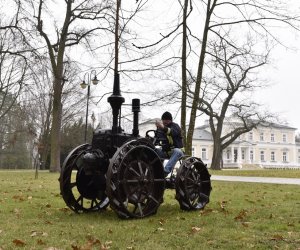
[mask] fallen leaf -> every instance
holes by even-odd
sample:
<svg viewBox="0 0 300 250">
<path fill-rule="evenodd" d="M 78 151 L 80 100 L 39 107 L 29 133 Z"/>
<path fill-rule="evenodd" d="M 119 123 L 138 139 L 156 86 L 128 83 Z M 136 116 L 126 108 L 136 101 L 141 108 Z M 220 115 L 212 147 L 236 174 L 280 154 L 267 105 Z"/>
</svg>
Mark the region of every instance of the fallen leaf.
<svg viewBox="0 0 300 250">
<path fill-rule="evenodd" d="M 72 249 L 75 250 L 81 250 L 81 247 L 79 247 L 76 245 L 71 245 Z"/>
<path fill-rule="evenodd" d="M 46 245 L 46 243 L 40 239 L 38 239 L 37 242 L 38 245 Z"/>
<path fill-rule="evenodd" d="M 241 221 L 245 219 L 247 215 L 248 211 L 244 209 L 242 209 L 239 213 L 234 219 L 237 220 Z"/>
<path fill-rule="evenodd" d="M 26 245 L 27 244 L 23 241 L 18 239 L 14 239 L 16 240 L 13 240 L 13 242 L 16 246 L 20 246 L 21 247 Z"/>
<path fill-rule="evenodd" d="M 20 210 L 16 208 L 12 211 L 17 215 L 19 215 L 20 214 Z"/>
<path fill-rule="evenodd" d="M 241 224 L 245 227 L 249 227 L 249 222 L 242 222 Z"/>
<path fill-rule="evenodd" d="M 270 239 L 272 240 L 279 241 L 284 240 L 284 237 L 282 235 L 276 234 L 277 235 L 272 235 L 274 236 Z"/>
<path fill-rule="evenodd" d="M 192 227 L 192 232 L 195 233 L 200 231 L 202 229 L 198 227 Z"/>
<path fill-rule="evenodd" d="M 254 203 L 256 202 L 247 198 L 245 200 L 250 203 Z"/>
<path fill-rule="evenodd" d="M 212 211 L 213 213 L 213 209 L 209 208 L 207 208 L 203 210 L 200 210 L 200 215 L 206 215 L 211 213 Z"/>
<path fill-rule="evenodd" d="M 227 201 L 221 201 L 220 203 L 220 207 L 224 212 L 226 209 L 226 207 Z"/>
<path fill-rule="evenodd" d="M 160 226 L 161 225 L 165 224 L 165 220 L 164 219 L 160 219 L 159 222 Z"/>
<path fill-rule="evenodd" d="M 32 231 L 31 235 L 29 236 L 34 237 L 38 235 L 36 231 Z"/>
<path fill-rule="evenodd" d="M 66 207 L 62 208 L 59 208 L 59 211 L 66 212 L 70 212 L 70 209 Z"/>
<path fill-rule="evenodd" d="M 17 201 L 25 201 L 25 198 L 23 196 L 17 195 L 13 195 L 15 196 L 11 197 Z"/>
</svg>

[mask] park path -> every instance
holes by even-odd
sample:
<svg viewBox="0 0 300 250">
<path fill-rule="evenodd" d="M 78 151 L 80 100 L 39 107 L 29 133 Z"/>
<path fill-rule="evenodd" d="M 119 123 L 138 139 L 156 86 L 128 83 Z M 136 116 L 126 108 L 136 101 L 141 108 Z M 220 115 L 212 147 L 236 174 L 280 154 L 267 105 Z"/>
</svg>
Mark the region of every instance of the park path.
<svg viewBox="0 0 300 250">
<path fill-rule="evenodd" d="M 210 180 L 224 181 L 243 182 L 251 182 L 262 183 L 281 184 L 287 184 L 300 185 L 300 178 L 284 178 L 264 177 L 255 177 L 235 176 L 228 176 L 216 175 L 212 175 Z"/>
</svg>

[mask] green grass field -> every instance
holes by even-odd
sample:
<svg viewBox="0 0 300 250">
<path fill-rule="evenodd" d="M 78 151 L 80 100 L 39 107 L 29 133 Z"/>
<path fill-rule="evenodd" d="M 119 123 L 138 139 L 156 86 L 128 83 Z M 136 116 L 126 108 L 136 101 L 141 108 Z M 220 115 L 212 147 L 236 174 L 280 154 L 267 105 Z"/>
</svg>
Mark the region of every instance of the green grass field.
<svg viewBox="0 0 300 250">
<path fill-rule="evenodd" d="M 106 249 L 263 249 L 300 249 L 300 187 L 295 185 L 256 184 L 213 181 L 212 186 L 211 200 L 204 210 L 200 211 L 188 212 L 181 211 L 177 202 L 174 197 L 175 190 L 166 190 L 164 197 L 164 203 L 160 206 L 156 215 L 138 220 L 120 220 L 113 211 L 109 209 L 101 213 L 75 214 L 67 208 L 59 193 L 58 174 L 42 172 L 37 180 L 34 179 L 34 173 L 29 171 L 25 172 L 19 171 L 14 172 L 0 171 L 0 249 L 69 249 L 73 250 Z M 282 177 L 278 173 L 276 177 Z"/>
</svg>

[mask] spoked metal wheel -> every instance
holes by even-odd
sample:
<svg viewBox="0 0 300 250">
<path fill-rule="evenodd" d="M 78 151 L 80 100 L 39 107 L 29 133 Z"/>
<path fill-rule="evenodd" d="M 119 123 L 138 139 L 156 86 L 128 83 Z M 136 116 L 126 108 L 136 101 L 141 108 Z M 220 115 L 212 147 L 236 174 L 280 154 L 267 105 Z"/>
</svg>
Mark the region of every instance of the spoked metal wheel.
<svg viewBox="0 0 300 250">
<path fill-rule="evenodd" d="M 186 210 L 192 210 L 203 209 L 208 202 L 211 190 L 211 186 L 210 175 L 207 169 L 205 164 L 198 158 L 194 157 L 190 157 L 183 161 L 178 171 L 175 182 L 176 188 L 176 198 L 180 205 L 181 209 Z"/>
<path fill-rule="evenodd" d="M 59 179 L 60 183 L 60 188 L 62 196 L 67 206 L 71 208 L 74 211 L 78 213 L 93 211 L 98 211 L 104 209 L 109 205 L 109 201 L 105 193 L 106 183 L 105 177 L 105 173 L 100 171 L 93 174 L 87 173 L 84 167 L 84 163 L 83 156 L 91 151 L 91 146 L 88 144 L 83 144 L 73 149 L 67 157 L 64 162 L 61 170 L 61 174 Z"/>
<path fill-rule="evenodd" d="M 122 218 L 142 218 L 155 213 L 162 201 L 164 190 L 164 176 L 162 163 L 153 148 L 143 144 L 143 141 L 133 140 L 123 145 L 115 154 L 110 163 L 107 173 L 107 185 L 106 189 L 110 202 L 111 208 Z"/>
</svg>

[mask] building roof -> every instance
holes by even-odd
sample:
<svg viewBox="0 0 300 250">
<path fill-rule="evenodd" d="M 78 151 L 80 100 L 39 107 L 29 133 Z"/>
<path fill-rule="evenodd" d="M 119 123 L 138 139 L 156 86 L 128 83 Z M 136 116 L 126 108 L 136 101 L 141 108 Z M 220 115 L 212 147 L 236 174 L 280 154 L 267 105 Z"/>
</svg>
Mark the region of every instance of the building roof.
<svg viewBox="0 0 300 250">
<path fill-rule="evenodd" d="M 198 140 L 206 140 L 211 141 L 213 140 L 212 135 L 211 133 L 207 131 L 200 127 L 196 127 L 198 128 L 195 128 L 193 136 L 193 139 Z"/>
<path fill-rule="evenodd" d="M 292 127 L 286 124 L 282 124 L 271 122 L 265 122 L 260 124 L 257 126 L 264 127 L 269 127 L 273 128 L 284 129 L 297 130 L 297 128 Z M 196 128 L 194 129 L 203 129 L 210 128 L 210 127 L 207 120 L 206 123 L 203 125 Z M 236 121 L 225 121 L 224 124 L 238 124 L 242 122 Z"/>
</svg>

